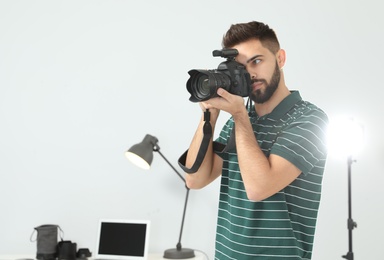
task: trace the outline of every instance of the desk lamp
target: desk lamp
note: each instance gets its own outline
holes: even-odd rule
[[[182,234],[184,223],[185,216],[189,193],[189,189],[186,185],[185,179],[172,165],[164,156],[160,151],[160,147],[158,145],[158,139],[155,137],[148,134],[144,138],[142,142],[132,146],[125,154],[128,159],[133,163],[138,166],[144,169],[149,169],[153,159],[153,151],[158,152],[161,156],[181,179],[186,187],[186,196],[183,213],[179,238],[176,248],[169,249],[165,250],[164,254],[164,258],[171,259],[184,259],[191,258],[195,257],[194,250],[186,248],[182,248],[181,241]]]

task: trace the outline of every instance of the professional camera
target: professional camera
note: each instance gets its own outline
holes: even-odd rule
[[[251,83],[250,76],[243,65],[235,61],[235,58],[238,54],[237,49],[225,49],[221,50],[213,50],[213,56],[216,57],[220,56],[227,59],[226,61],[219,64],[217,70],[199,70],[195,69],[188,71],[190,77],[187,82],[187,89],[191,96],[189,100],[193,102],[197,102],[204,101],[217,96],[216,92],[218,88],[222,88],[233,94],[244,97],[249,96]]]

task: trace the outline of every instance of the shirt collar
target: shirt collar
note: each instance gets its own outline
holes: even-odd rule
[[[292,93],[286,97],[274,108],[272,112],[261,117],[262,118],[269,118],[277,120],[283,117],[291,108],[295,106],[295,104],[302,100],[301,96],[299,92],[300,91],[289,91]],[[253,106],[252,112],[254,112],[253,115],[257,116],[257,115]]]

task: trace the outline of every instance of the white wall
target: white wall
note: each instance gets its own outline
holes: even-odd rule
[[[150,252],[159,252],[176,245],[185,192],[184,185],[157,153],[152,168],[148,173],[130,164],[124,157],[124,151],[148,133],[158,137],[161,151],[176,167],[178,158],[188,145],[200,116],[200,108],[187,100],[189,96],[185,88],[188,70],[194,68],[215,68],[222,60],[211,56],[212,50],[220,48],[221,37],[232,23],[260,20],[274,27],[289,58],[284,69],[289,88],[301,90],[302,96],[323,108],[332,117],[345,114],[354,117],[366,126],[366,148],[353,166],[353,217],[359,227],[353,231],[355,259],[377,259],[381,256],[384,212],[382,199],[384,142],[380,115],[384,108],[381,85],[384,38],[381,2],[376,0],[268,1],[245,0],[241,1],[178,1],[174,0],[156,1],[26,1],[0,1],[0,250],[0,254],[35,254],[36,244],[29,241],[33,228],[42,224],[59,224],[65,232],[65,238],[78,243],[78,247],[94,248],[98,218],[143,218],[152,220]],[[348,251],[347,222],[347,175],[346,160],[329,158],[324,178],[323,198],[320,210],[313,260],[338,259]],[[201,249],[213,257],[218,190],[218,182],[205,189],[191,192],[182,243],[186,247]],[[223,114],[220,123],[228,116]]]

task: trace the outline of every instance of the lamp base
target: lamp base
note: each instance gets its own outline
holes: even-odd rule
[[[176,249],[178,248],[171,248],[173,249],[168,249],[164,251],[164,255],[163,257],[167,259],[186,259],[195,257],[194,250],[186,248]]]

